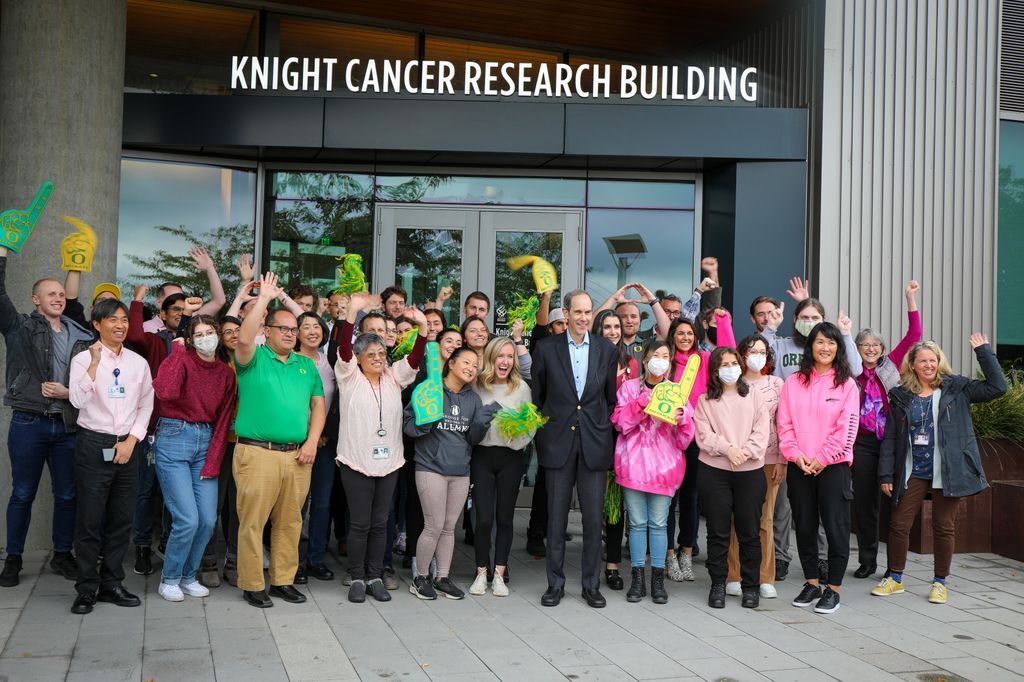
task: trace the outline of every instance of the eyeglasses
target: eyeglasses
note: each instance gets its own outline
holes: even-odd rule
[[[883,345],[879,343],[862,343],[857,346],[863,349],[880,349]]]
[[[168,309],[168,312],[175,313],[181,313],[185,311],[185,308],[181,306],[173,306]]]
[[[222,331],[222,336],[238,336],[241,328],[235,328],[233,329],[227,329]]]
[[[281,334],[286,335],[296,335],[298,332],[298,327],[291,327],[280,325],[267,325],[267,329],[277,329]]]

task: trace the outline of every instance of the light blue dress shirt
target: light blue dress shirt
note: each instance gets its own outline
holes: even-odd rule
[[[578,400],[582,398],[585,387],[589,364],[589,347],[590,343],[589,332],[586,332],[582,341],[580,344],[576,344],[571,334],[567,331],[565,335],[568,341],[571,369],[573,373]]]

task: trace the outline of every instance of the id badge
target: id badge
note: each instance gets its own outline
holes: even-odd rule
[[[928,433],[924,432],[915,434],[913,442],[914,446],[928,446],[930,443],[930,438]]]
[[[390,456],[390,446],[383,444],[380,444],[372,446],[372,459],[379,460],[388,459]]]
[[[121,385],[113,385],[108,388],[108,398],[113,399],[124,399],[126,396],[125,387]]]

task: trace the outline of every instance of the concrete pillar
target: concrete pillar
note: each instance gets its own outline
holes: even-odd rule
[[[94,226],[99,240],[93,272],[83,276],[83,298],[88,298],[94,284],[115,277],[123,98],[126,0],[2,0],[0,8],[0,210],[26,206],[44,180],[55,182],[55,189],[41,219],[20,255],[10,254],[6,287],[20,312],[31,312],[30,290],[33,282],[43,276],[60,276],[59,242],[72,228],[61,220],[62,215],[75,216]],[[51,548],[52,497],[48,474],[44,475],[34,508],[27,546],[28,550]],[[11,484],[7,443],[10,409],[0,409],[0,504],[5,512]],[[6,513],[1,513],[0,544],[6,546]],[[5,350],[0,355],[0,375],[5,374]]]

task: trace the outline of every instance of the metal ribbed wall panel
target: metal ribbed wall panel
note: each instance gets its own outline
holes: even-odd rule
[[[1024,114],[1024,0],[1003,0],[1002,13],[1001,46],[1001,109]]]
[[[906,326],[902,288],[912,277],[922,282],[921,303],[926,338],[936,339],[946,350],[956,372],[972,372],[972,354],[966,339],[973,329],[995,336],[997,101],[999,0],[826,0],[822,129],[820,234],[811,259],[817,263],[817,291],[827,306],[842,305],[858,327],[873,326],[893,345],[901,338]]]

